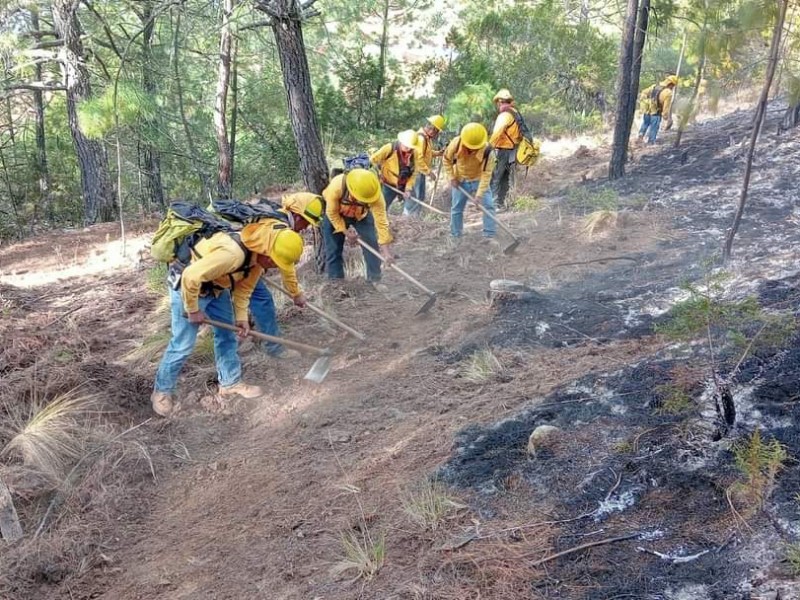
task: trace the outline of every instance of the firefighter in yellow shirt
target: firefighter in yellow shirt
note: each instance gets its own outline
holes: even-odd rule
[[[643,112],[643,120],[637,137],[640,142],[647,136],[647,144],[655,144],[662,120],[663,115],[667,115],[666,129],[670,129],[672,125],[671,117],[669,117],[675,88],[678,82],[678,76],[670,75],[658,84],[650,86],[641,92],[639,96]]]
[[[322,192],[326,203],[326,212],[321,227],[325,247],[327,275],[329,279],[341,279],[345,278],[343,255],[345,241],[353,245],[359,237],[368,245],[380,252],[386,261],[392,261],[391,244],[393,239],[389,227],[386,205],[382,196],[380,182],[376,174],[370,170],[357,168],[335,176]],[[377,284],[381,278],[381,260],[363,248],[368,281]]]
[[[387,212],[395,198],[399,197],[403,200],[409,197],[414,187],[417,176],[416,154],[417,140],[417,131],[407,130],[399,133],[395,142],[386,144],[370,156],[370,162],[379,169],[382,193]],[[395,191],[400,189],[402,193]]]
[[[441,115],[435,115],[428,118],[424,127],[418,130],[417,155],[416,159],[418,172],[413,192],[414,197],[424,202],[426,198],[426,176],[435,182],[436,176],[432,169],[433,156],[441,156],[441,152],[434,151],[433,144],[445,126],[445,118]],[[419,218],[422,208],[417,202],[405,202],[404,215]]]
[[[448,145],[443,155],[443,166],[449,178],[451,187],[451,236],[458,241],[463,233],[463,213],[469,197],[463,192],[469,193],[494,216],[495,210],[492,194],[489,186],[495,164],[494,151],[488,143],[488,134],[484,126],[478,123],[468,123]],[[496,223],[484,214],[483,221],[483,237],[491,241],[496,235]]]
[[[491,182],[492,194],[498,210],[506,210],[506,198],[513,178],[516,159],[516,149],[523,136],[517,118],[517,110],[514,105],[514,98],[508,89],[500,89],[493,99],[498,112],[489,142],[495,150],[497,159]]]
[[[295,264],[300,258],[303,248],[302,238],[282,221],[270,219],[263,222],[247,225],[238,234],[220,232],[198,242],[192,248],[192,260],[182,271],[176,270],[180,266],[172,263],[170,271],[179,275],[179,282],[171,286],[171,339],[158,367],[151,402],[154,410],[158,415],[167,416],[174,411],[174,396],[180,371],[193,350],[199,327],[206,317],[239,326],[242,338],[249,333],[248,309],[251,295],[264,269],[275,267],[281,271],[286,287],[295,284],[293,294],[301,294],[296,285]],[[263,394],[260,388],[242,382],[241,362],[238,356],[236,334],[224,329],[214,328],[214,348],[220,396],[238,395],[247,398],[254,398]]]

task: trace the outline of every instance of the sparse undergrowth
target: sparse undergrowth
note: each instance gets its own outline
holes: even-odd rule
[[[505,368],[493,351],[488,348],[484,348],[473,353],[468,360],[462,371],[463,378],[468,381],[474,383],[481,383],[503,372]]]
[[[454,513],[467,507],[460,503],[449,495],[444,485],[434,478],[423,482],[409,490],[403,498],[403,509],[410,520],[421,529],[427,531],[436,531],[445,519]]]
[[[785,467],[785,463],[788,457],[786,449],[781,443],[774,439],[767,442],[762,438],[761,431],[757,427],[750,437],[736,444],[733,449],[735,463],[742,476],[741,480],[729,487],[727,495],[732,510],[738,519],[745,521],[762,509],[774,490],[777,476]]]

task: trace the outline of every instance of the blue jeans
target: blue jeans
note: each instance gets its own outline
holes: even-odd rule
[[[157,371],[154,389],[160,392],[171,393],[175,391],[180,371],[193,350],[198,332],[199,326],[190,323],[184,313],[184,308],[180,292],[170,288],[171,310],[171,323],[172,337],[162,358]],[[214,342],[214,350],[218,379],[221,386],[227,387],[240,382],[242,374],[240,360],[237,352],[238,344],[235,332],[213,328]],[[209,318],[227,323],[234,324],[234,316],[230,291],[225,289],[217,298],[212,295],[199,298],[199,307]]]
[[[251,314],[255,323],[255,329],[262,333],[274,336],[280,336],[280,330],[277,321],[276,308],[272,295],[263,280],[259,280],[254,289],[251,297],[249,306]],[[282,345],[274,342],[262,342],[262,347],[267,354],[274,355],[279,354],[283,349]]]
[[[423,202],[426,202],[426,178],[422,173],[418,173],[417,176],[412,193],[413,196]],[[423,208],[417,203],[412,200],[409,200],[404,203],[404,209],[403,214],[407,216],[420,217]]]
[[[645,114],[643,117],[643,121],[639,131],[639,136],[643,137],[647,134],[647,143],[653,143],[656,141],[662,119],[662,115],[651,115]]]
[[[335,232],[332,224],[326,216],[323,220],[321,226],[326,256],[326,268],[329,279],[341,279],[345,278],[343,254],[345,239],[345,234]],[[369,212],[366,217],[359,221],[352,218],[344,218],[347,227],[353,226],[362,240],[368,245],[379,251],[379,248],[373,215]],[[379,281],[381,277],[381,271],[382,261],[371,253],[362,248],[363,255],[365,261],[368,281]]]
[[[382,194],[386,204],[386,208],[387,214],[392,203],[398,196],[402,199],[402,195],[392,189],[386,184],[382,182],[381,186]],[[396,189],[400,189],[399,187]]]
[[[456,238],[461,237],[463,230],[463,213],[468,200],[467,196],[457,188],[451,190],[451,218],[450,222],[451,236]],[[483,236],[487,238],[491,238],[495,236],[496,230],[496,223],[485,214],[483,216]],[[491,190],[487,189],[480,201],[490,214],[495,215],[495,208]],[[465,191],[474,196],[479,186],[479,181],[461,181],[459,184]]]

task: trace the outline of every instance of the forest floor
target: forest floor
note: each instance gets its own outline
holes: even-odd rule
[[[182,374],[180,414],[165,420],[152,415],[148,396],[170,321],[160,278],[140,256],[155,222],[136,223],[129,229],[128,259],[122,260],[115,224],[57,233],[0,249],[0,331],[3,340],[0,395],[9,424],[32,404],[70,392],[96,396],[80,464],[55,484],[26,469],[18,453],[8,452],[0,473],[13,494],[26,537],[0,550],[0,599],[276,599],[624,599],[678,600],[800,598],[792,568],[800,568],[799,486],[800,340],[793,330],[772,345],[755,343],[768,322],[795,322],[800,280],[794,252],[798,242],[800,141],[797,130],[777,136],[770,120],[760,143],[747,211],[724,279],[713,266],[737,202],[750,112],[742,111],[692,127],[676,151],[669,133],[656,148],[637,148],[626,179],[611,185],[602,181],[609,148],[580,148],[569,157],[542,161],[518,182],[516,208],[501,218],[526,240],[512,256],[481,242],[479,214],[470,213],[468,236],[457,249],[450,245],[445,221],[394,221],[400,265],[439,293],[428,316],[413,316],[425,298],[393,272],[386,272],[384,294],[354,279],[333,287],[304,267],[300,276],[311,298],[367,334],[366,342],[347,337],[310,314],[280,302],[284,335],[336,350],[333,371],[321,385],[302,380],[311,360],[283,362],[263,358],[249,342],[242,349],[246,380],[267,390],[262,399],[221,404],[215,398],[215,370],[206,335]],[[754,297],[759,304],[736,325],[744,344],[715,320],[694,342],[680,343],[655,330],[672,324],[669,308],[689,297],[685,281],[701,286],[714,277],[707,314]],[[532,299],[486,299],[490,280],[518,280],[539,292]],[[558,427],[530,453],[527,438],[539,424]],[[782,443],[790,458],[763,462],[771,439]],[[716,409],[728,391],[737,414],[732,424]],[[609,210],[590,236],[585,216],[599,210]],[[350,250],[350,272],[359,272],[358,254]],[[756,429],[766,442],[753,450]]]

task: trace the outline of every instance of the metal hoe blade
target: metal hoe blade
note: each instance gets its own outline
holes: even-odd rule
[[[427,313],[434,305],[437,299],[436,294],[431,294],[428,299],[417,311],[414,315],[419,315]]]
[[[517,248],[520,244],[522,240],[518,238],[514,238],[514,241],[506,247],[504,248],[503,253],[503,254],[508,255],[513,253]]]
[[[332,360],[331,356],[320,356],[313,364],[304,377],[304,379],[317,383],[322,383],[330,371],[331,370]]]

